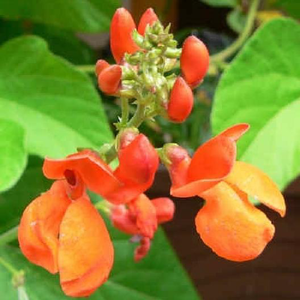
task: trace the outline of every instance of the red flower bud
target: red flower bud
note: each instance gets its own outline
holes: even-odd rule
[[[110,30],[110,44],[112,53],[117,63],[121,61],[125,53],[132,53],[136,52],[139,48],[135,43],[132,38],[132,33],[136,26],[132,17],[130,13],[124,8],[120,8],[116,10],[116,11],[112,19]]]
[[[168,105],[168,110],[167,108],[169,119],[175,122],[182,122],[188,117],[191,112],[193,105],[193,94],[191,89],[182,77],[178,77],[176,80],[172,89]]]
[[[104,93],[112,95],[117,93],[118,90],[120,85],[122,73],[122,68],[118,65],[113,65],[111,66],[106,68],[99,74],[98,79],[98,83],[99,87]]]
[[[158,21],[158,17],[157,16],[152,8],[148,8],[144,13],[141,18],[138,26],[138,30],[139,34],[144,35],[145,31],[146,28],[148,24],[151,25],[155,22]]]
[[[201,81],[204,77],[208,69],[209,65],[209,53],[204,43],[194,36],[189,36],[185,41],[183,45],[180,61],[183,76],[187,83],[192,87],[196,87]]]
[[[110,64],[104,60],[100,59],[102,60],[98,60],[95,67],[95,72],[98,77],[102,71],[110,66]]]

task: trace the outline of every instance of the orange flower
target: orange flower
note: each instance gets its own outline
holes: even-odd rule
[[[171,195],[179,197],[199,196],[206,200],[206,204],[199,212],[195,220],[197,231],[205,243],[220,256],[235,261],[245,261],[257,257],[264,249],[273,236],[275,231],[274,227],[264,213],[258,209],[248,200],[249,195],[277,212],[283,217],[285,213],[285,203],[283,197],[277,187],[268,176],[255,167],[243,162],[236,162],[236,140],[250,128],[247,124],[239,124],[228,129],[199,147],[191,159],[183,148],[175,145],[171,145],[165,149],[169,162],[168,167],[172,181]]]
[[[165,222],[170,221],[173,217],[175,210],[174,202],[168,198],[156,198],[151,201],[144,193],[135,198],[126,205],[118,205],[114,207],[111,212],[111,219],[114,227],[127,234],[133,235],[141,244],[136,249],[134,257],[135,261],[138,261],[145,257],[150,249],[151,242],[158,225]]]
[[[119,161],[119,165],[114,172],[96,153],[90,150],[85,150],[71,155],[64,159],[52,159],[46,158],[44,163],[43,170],[45,176],[50,179],[61,179],[66,178],[72,187],[72,174],[76,174],[78,179],[77,182],[82,181],[85,186],[90,190],[100,195],[109,201],[115,204],[125,203],[135,198],[146,190],[152,185],[159,161],[155,148],[151,144],[145,135],[141,134],[135,134],[134,136],[130,135],[130,141],[126,141],[126,147],[121,147],[118,154]]]
[[[84,190],[75,200],[70,198],[68,194],[69,188],[68,183],[64,180],[54,182],[50,190],[40,196],[31,202],[25,210],[21,219],[18,234],[19,243],[22,251],[29,261],[42,267],[53,273],[59,272],[60,276],[60,282],[63,290],[66,295],[75,297],[88,296],[106,281],[113,265],[114,251],[107,229],[101,217],[90,201]]]

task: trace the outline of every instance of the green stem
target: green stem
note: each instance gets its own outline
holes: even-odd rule
[[[18,227],[17,225],[16,227],[12,228],[0,235],[0,246],[7,244],[17,239]]]
[[[236,40],[236,41],[232,43],[229,47],[218,53],[210,57],[210,62],[212,63],[225,60],[231,56],[238,51],[251,34],[253,29],[257,10],[259,6],[260,0],[252,0],[248,15],[244,29]]]
[[[78,64],[77,69],[83,72],[90,73],[94,73],[95,71],[95,65],[79,65]]]
[[[145,105],[141,104],[138,104],[137,109],[134,115],[130,121],[128,122],[127,127],[139,127],[141,124],[145,119]]]
[[[122,117],[121,122],[123,126],[127,124],[129,115],[129,108],[128,99],[126,98],[121,98],[121,103]]]
[[[6,261],[1,257],[0,258],[0,264],[3,266],[14,276],[19,274],[19,271],[14,268],[11,264]]]

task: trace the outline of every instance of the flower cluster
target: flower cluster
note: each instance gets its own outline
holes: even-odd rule
[[[117,64],[111,65],[100,59],[96,65],[99,87],[106,94],[120,96],[122,103],[122,117],[117,125],[118,134],[113,143],[102,147],[99,151],[86,149],[70,155],[63,159],[44,159],[43,172],[46,177],[55,181],[49,190],[31,202],[25,210],[21,219],[18,235],[20,247],[27,259],[53,273],[59,273],[61,286],[66,295],[76,297],[88,296],[106,281],[112,268],[114,259],[114,249],[104,221],[87,194],[88,190],[101,196],[113,226],[123,232],[132,236],[131,241],[139,243],[134,254],[134,260],[138,261],[145,257],[150,249],[152,240],[159,224],[169,221],[174,217],[175,205],[169,198],[149,199],[145,193],[152,184],[160,161],[167,167],[172,181],[171,195],[182,198],[199,196],[207,202],[198,213],[195,220],[197,231],[204,242],[220,256],[230,260],[243,261],[255,258],[260,254],[274,235],[274,227],[264,213],[251,204],[248,197],[252,197],[285,216],[285,202],[280,192],[268,176],[253,166],[236,160],[236,142],[250,127],[246,124],[239,124],[231,127],[198,148],[192,158],[184,148],[176,144],[166,144],[162,149],[155,149],[146,136],[140,133],[137,128],[144,120],[160,115],[176,122],[183,122],[191,112],[193,104],[192,89],[201,82],[208,68],[209,56],[205,45],[195,37],[188,37],[180,50],[168,28],[164,28],[152,9],[148,9],[141,18],[137,29],[131,16],[127,10],[121,8],[116,11],[111,24],[111,49]],[[131,103],[138,106],[130,121],[128,107]],[[172,72],[177,65],[177,59],[180,59],[181,77]],[[110,164],[115,158],[119,165],[113,169]]]

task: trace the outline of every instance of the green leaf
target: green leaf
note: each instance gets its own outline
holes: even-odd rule
[[[110,139],[111,135],[108,124],[101,105],[99,97],[89,78],[66,61],[54,55],[48,50],[47,45],[42,39],[31,36],[14,39],[0,48],[0,118],[9,119],[21,125],[26,130],[27,148],[29,153],[42,156],[61,157],[76,151],[76,147],[97,147]]]
[[[278,0],[275,2],[275,6],[281,9],[282,9],[292,17],[300,19],[300,1],[290,0]]]
[[[300,50],[300,25],[291,19],[277,19],[269,22],[256,32],[233,62],[223,76],[217,90],[212,115],[212,127],[215,134],[231,125],[241,122],[246,122],[251,125],[251,129],[239,142],[239,155],[240,159],[255,165],[265,171],[282,189],[300,173]]]
[[[0,192],[4,191],[12,187],[17,181],[26,167],[27,155],[25,149],[25,134],[23,128],[19,125],[13,122],[5,120],[0,119],[0,180]]]
[[[97,292],[87,299],[94,300],[113,300],[117,299],[128,300],[159,300],[170,299],[179,300],[183,299],[196,300],[199,298],[171,248],[162,230],[158,231],[153,242],[149,255],[140,263],[133,263],[133,253],[136,245],[129,242],[129,237],[124,235],[112,228],[108,221],[106,220],[115,248],[115,258],[114,267],[109,279]],[[58,277],[50,274],[43,269],[30,264],[23,256],[17,248],[10,246],[6,246],[0,249],[0,256],[13,265],[17,269],[23,269],[25,272],[25,287],[30,300],[38,300],[42,294],[44,300],[57,300],[70,299],[64,296],[60,288]],[[0,299],[12,300],[16,299],[16,292],[10,284],[11,278],[11,274],[5,269],[0,266]]]
[[[212,6],[216,6],[219,7],[217,6],[233,7],[237,6],[238,2],[238,0],[200,0],[203,2],[207,4]]]
[[[2,0],[0,7],[0,15],[8,19],[15,19],[30,20],[39,23],[51,25],[75,31],[91,32],[108,31],[111,17],[116,9],[120,4],[120,0],[50,0],[52,1],[44,0],[35,1],[37,0],[15,0],[12,6],[11,0]]]
[[[33,156],[29,156],[27,167],[18,183],[14,187],[14,188],[0,195],[0,233],[1,233],[17,225],[19,222],[20,217],[25,208],[31,201],[49,188],[51,182],[44,177],[42,173],[42,167],[43,161],[41,158]]]
[[[240,34],[243,30],[245,26],[246,22],[246,16],[239,7],[238,7],[233,10],[227,15],[227,22],[231,29],[236,32]]]

